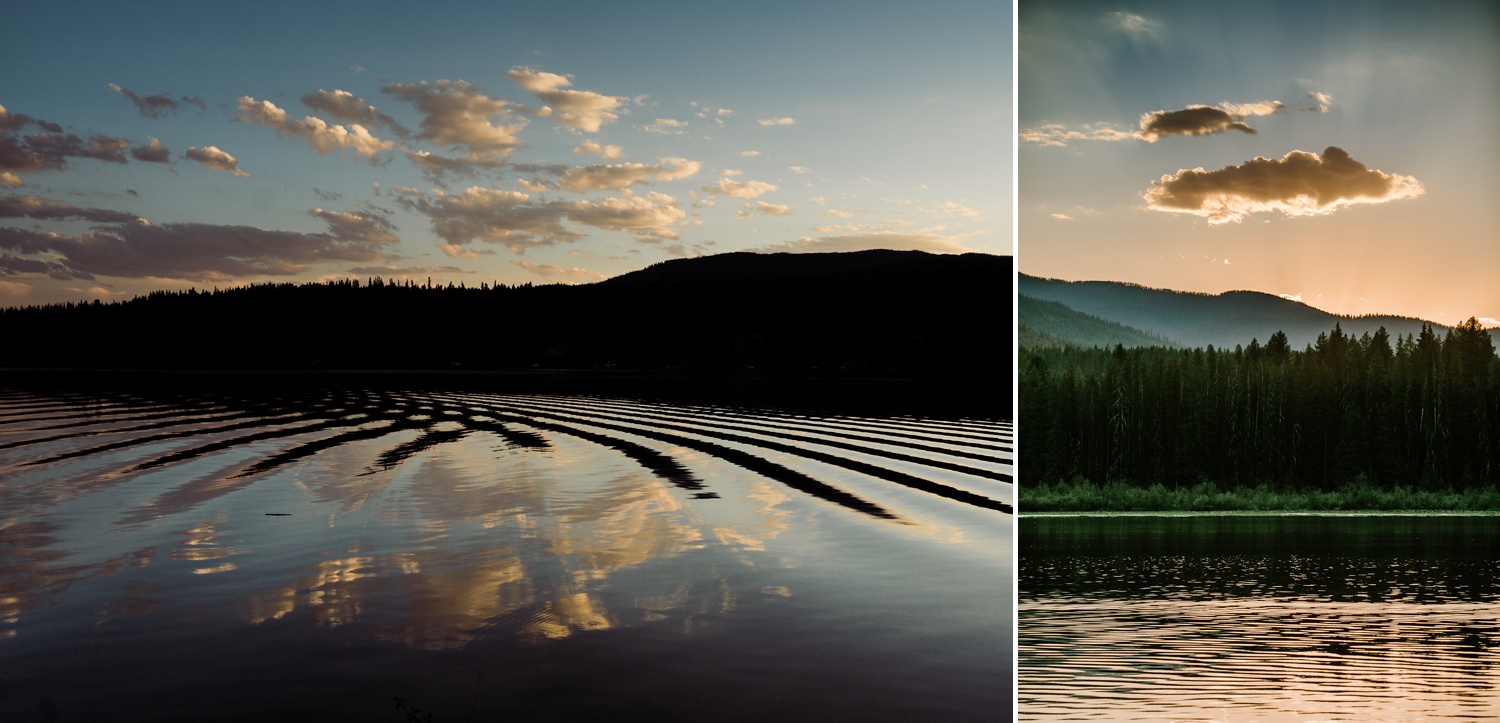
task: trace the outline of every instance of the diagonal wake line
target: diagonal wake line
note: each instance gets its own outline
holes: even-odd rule
[[[711,455],[779,482],[810,495],[881,519],[900,520],[897,516],[876,504],[791,469],[746,452],[690,437],[603,423],[585,419],[581,420],[592,426],[622,432],[688,448]],[[482,407],[499,416],[504,413],[497,410],[512,408],[497,402],[491,402]],[[529,425],[539,422],[532,414],[524,413],[520,415],[504,415],[514,419],[526,420]],[[569,415],[544,414],[543,416],[573,420]]]
[[[710,436],[716,438],[774,450],[830,464],[939,496],[987,509],[991,509],[1009,514],[1013,513],[1013,506],[1008,503],[897,471],[858,461],[771,441],[729,434],[708,432],[662,423],[661,428]],[[531,409],[521,406],[524,411],[609,427],[609,425],[587,418],[579,419],[575,416]],[[636,430],[627,430],[633,433],[641,433]]]
[[[767,448],[832,464],[926,492],[990,509],[1009,511],[1010,505],[994,499],[897,471],[825,453],[772,441],[661,423],[659,427],[682,432],[695,433]],[[1012,475],[905,455],[874,450],[853,445],[833,443],[821,440],[804,440],[828,446],[881,456],[891,459],[1010,483],[1014,483]],[[603,415],[610,419],[631,422],[616,415]]]
[[[713,429],[730,429],[861,452],[901,461],[910,462],[975,476],[984,477],[1013,484],[1012,475],[973,468],[940,460],[915,457],[898,452],[858,446],[834,440],[775,431],[767,431],[757,426],[737,424],[702,417],[691,420],[696,424]],[[840,438],[879,444],[889,444],[917,450],[987,462],[1005,464],[1011,460],[963,451],[829,431],[819,433]],[[631,418],[659,420],[673,418],[659,413],[637,412],[627,407],[622,409],[615,404],[607,407]],[[575,405],[569,406],[591,408],[597,405]],[[617,415],[611,418],[621,418]]]

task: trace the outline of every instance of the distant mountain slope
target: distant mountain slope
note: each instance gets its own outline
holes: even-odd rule
[[[1255,291],[1232,291],[1216,295],[1158,289],[1120,282],[1096,281],[1073,282],[1035,277],[1020,273],[1017,293],[1063,304],[1071,309],[1168,338],[1187,347],[1247,345],[1253,338],[1263,343],[1276,331],[1285,331],[1293,348],[1302,348],[1337,325],[1353,337],[1372,332],[1383,326],[1393,337],[1419,334],[1423,320],[1389,315],[1352,317],[1332,314],[1285,298]],[[1440,333],[1449,329],[1444,325],[1432,324]]]
[[[1057,302],[1038,299],[1023,294],[1018,297],[1021,331],[1018,342],[1022,348],[1060,346],[1100,347],[1109,348],[1120,344],[1128,347],[1151,346],[1177,346],[1177,344],[1160,335],[1145,332],[1078,311]]]

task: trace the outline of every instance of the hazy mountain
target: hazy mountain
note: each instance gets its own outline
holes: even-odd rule
[[[1419,334],[1424,320],[1390,315],[1352,316],[1336,315],[1281,297],[1256,291],[1233,291],[1215,295],[1150,288],[1125,282],[1095,281],[1071,282],[1031,276],[1019,273],[1018,294],[1060,303],[1076,311],[1161,336],[1187,347],[1248,345],[1253,338],[1263,343],[1276,331],[1285,331],[1293,348],[1302,348],[1338,324],[1344,332],[1357,337],[1383,326],[1392,337]],[[1432,324],[1440,334],[1450,327]]]
[[[1024,348],[1069,346],[1113,348],[1116,344],[1128,347],[1147,346],[1177,346],[1177,344],[1160,335],[1145,332],[1072,309],[1060,303],[1038,299],[1023,294],[1018,297],[1020,326],[1018,336],[1019,347]]]

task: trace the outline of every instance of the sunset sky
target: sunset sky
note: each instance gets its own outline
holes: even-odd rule
[[[1500,325],[1500,5],[1488,2],[1275,2],[1261,3],[1024,1],[1018,9],[1018,264],[1024,273],[1068,280],[1108,280],[1207,293],[1246,289],[1288,296],[1333,313],[1397,313],[1451,325],[1475,315],[1489,326]]]
[[[590,282],[677,257],[736,251],[834,251],[881,248],[1012,254],[1011,7],[986,0],[923,3],[835,2],[290,3],[11,3],[0,29],[0,306],[128,297],[151,290],[374,276],[466,283]]]

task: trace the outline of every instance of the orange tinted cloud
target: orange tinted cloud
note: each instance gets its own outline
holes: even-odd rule
[[[1415,178],[1374,170],[1353,159],[1340,147],[1328,147],[1322,155],[1301,151],[1292,151],[1280,159],[1255,158],[1242,164],[1211,171],[1198,168],[1163,176],[1144,195],[1148,209],[1202,216],[1212,224],[1239,222],[1248,214],[1267,211],[1279,211],[1288,216],[1326,215],[1346,205],[1384,202],[1421,196],[1426,190]]]

